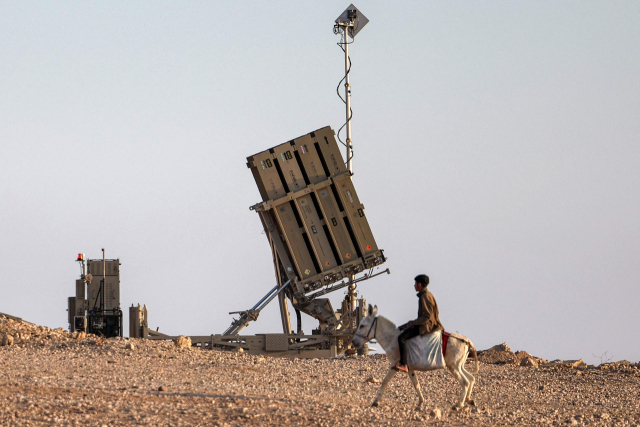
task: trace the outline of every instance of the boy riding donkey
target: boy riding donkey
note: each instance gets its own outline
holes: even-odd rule
[[[410,339],[419,335],[423,336],[444,329],[439,319],[439,311],[434,296],[427,289],[429,282],[429,276],[422,274],[415,277],[415,289],[418,293],[417,295],[419,299],[418,318],[398,328],[403,331],[399,336],[398,340],[400,356],[400,360],[393,368],[398,371],[408,372],[407,361],[406,343]]]
[[[418,318],[398,328],[393,322],[378,314],[378,307],[369,305],[368,315],[362,318],[352,341],[355,346],[360,347],[365,343],[375,339],[385,352],[389,363],[389,369],[371,406],[377,406],[388,384],[398,371],[408,372],[411,381],[417,393],[419,407],[425,402],[415,371],[428,371],[445,368],[451,373],[461,386],[461,392],[453,409],[458,410],[475,403],[471,397],[476,378],[464,367],[470,354],[475,360],[475,367],[473,372],[477,373],[479,367],[477,354],[474,344],[466,337],[456,333],[447,334],[440,323],[437,304],[432,294],[426,289],[430,279],[425,275],[418,275],[415,279],[415,288],[418,292],[419,304]]]

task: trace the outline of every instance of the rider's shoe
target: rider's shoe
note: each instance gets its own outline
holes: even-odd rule
[[[398,371],[408,373],[408,369],[407,365],[396,364],[398,365],[394,366],[394,369]]]

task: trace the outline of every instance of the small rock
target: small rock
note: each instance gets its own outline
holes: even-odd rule
[[[82,340],[86,338],[86,333],[84,332],[77,332],[74,336],[73,338],[77,340]]]
[[[168,389],[164,386],[160,386],[158,389],[158,391],[163,392],[167,390]]]
[[[14,340],[13,336],[6,334],[5,333],[0,341],[0,346],[11,346],[14,344]]]
[[[501,351],[511,352],[511,350],[506,342],[499,345],[497,345],[491,348],[490,350]]]
[[[435,408],[431,410],[429,414],[430,416],[436,419],[440,419],[442,415],[441,411],[439,408]]]
[[[373,377],[369,377],[366,381],[366,382],[374,384],[378,384],[380,381],[377,379]]]
[[[235,349],[234,352],[239,353],[244,353],[244,349],[241,347],[239,347]]]
[[[567,361],[559,360],[555,360],[545,364],[541,366],[545,367],[552,368],[552,367],[563,368],[583,368],[587,367],[582,358],[578,360],[565,360]]]
[[[125,349],[130,350],[135,350],[135,346],[132,342],[128,342],[125,347]]]
[[[607,413],[597,413],[593,415],[595,416],[593,417],[598,418],[604,420],[611,418],[609,417],[611,416]]]
[[[526,357],[521,360],[520,365],[521,366],[537,368],[538,366],[538,362],[532,357]]]
[[[538,388],[539,391],[543,391],[545,388],[545,386],[544,385],[540,385]]]
[[[517,359],[518,364],[519,363],[524,359],[528,358],[529,357],[533,357],[532,355],[525,351],[517,351],[514,353]]]
[[[191,348],[192,344],[191,339],[192,338],[184,336],[180,336],[174,340],[174,342],[175,346],[180,347],[187,348]]]

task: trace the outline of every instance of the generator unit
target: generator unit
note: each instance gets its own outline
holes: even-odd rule
[[[102,249],[103,258],[86,260],[84,254],[79,254],[76,260],[81,266],[81,274],[80,279],[76,280],[76,297],[69,297],[68,304],[69,328],[70,332],[85,332],[107,337],[123,336],[122,319],[122,312],[120,308],[120,287],[119,270],[120,264],[119,259],[106,259],[104,249]]]

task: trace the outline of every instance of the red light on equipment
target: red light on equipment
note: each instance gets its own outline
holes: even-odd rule
[[[79,253],[77,257],[77,261],[81,261],[84,260],[84,257],[82,253]]]

